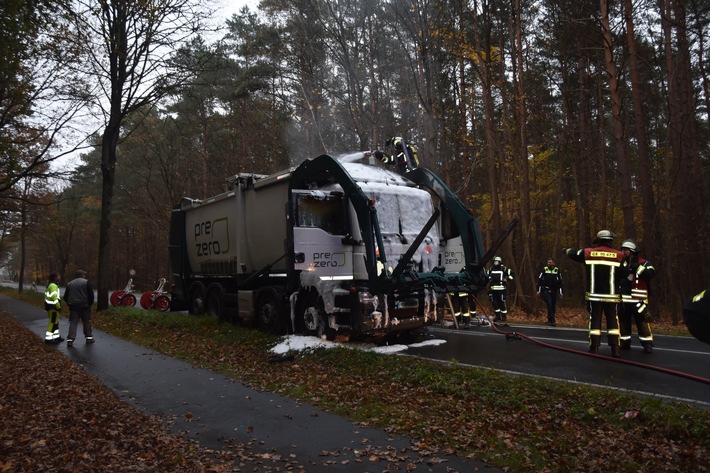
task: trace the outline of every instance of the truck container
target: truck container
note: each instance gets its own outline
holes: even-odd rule
[[[170,310],[186,310],[194,314],[209,313],[217,319],[254,325],[271,332],[313,334],[332,339],[338,334],[365,336],[408,332],[440,321],[443,304],[450,305],[448,295],[463,292],[475,294],[485,285],[485,258],[477,219],[435,173],[422,167],[400,174],[378,166],[354,162],[341,162],[325,154],[290,169],[270,175],[243,173],[227,178],[225,192],[203,199],[185,198],[172,211],[169,247],[174,284]]]

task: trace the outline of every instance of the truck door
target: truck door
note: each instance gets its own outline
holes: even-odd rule
[[[341,192],[306,191],[296,190],[293,194],[294,235],[295,269],[307,272],[313,277],[322,280],[353,280],[353,271],[352,244],[344,243],[345,236],[349,234],[347,214],[347,203]]]

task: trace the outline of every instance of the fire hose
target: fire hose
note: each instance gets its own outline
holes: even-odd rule
[[[568,348],[544,342],[514,330],[502,330],[500,325],[495,323],[490,317],[486,310],[479,302],[477,298],[473,296],[476,304],[480,308],[493,330],[497,333],[505,336],[507,340],[525,340],[541,346],[569,353],[597,358],[660,372],[689,379],[710,385],[710,379],[675,370],[646,364],[630,360],[619,358],[615,358],[595,353]]]

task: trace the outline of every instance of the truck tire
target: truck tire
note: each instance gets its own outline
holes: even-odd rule
[[[211,283],[207,289],[206,308],[206,313],[212,317],[218,323],[225,321],[224,310],[223,287],[218,283]]]
[[[204,285],[200,282],[195,282],[190,286],[189,293],[189,313],[193,315],[202,315],[205,311],[205,289]]]
[[[267,286],[259,290],[257,294],[256,315],[257,324],[260,329],[269,333],[276,334],[283,334],[284,330],[284,323],[282,314],[283,310],[283,293],[273,286]]]
[[[305,304],[301,306],[302,321],[306,334],[329,340],[335,340],[335,330],[329,327],[328,322],[328,317],[323,307],[323,304],[320,298],[308,295]]]

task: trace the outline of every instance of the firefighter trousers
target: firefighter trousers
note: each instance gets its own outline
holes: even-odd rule
[[[607,337],[609,346],[615,347],[619,347],[619,322],[617,314],[617,303],[611,302],[588,301],[589,319],[589,337],[590,347],[599,347],[601,340],[602,331],[601,327],[602,323],[602,315],[606,320]]]
[[[646,305],[643,301],[636,301],[632,302],[626,302],[619,304],[620,340],[622,349],[631,347],[632,329],[632,322],[636,325],[639,341],[643,347],[653,346],[653,338],[650,326],[649,319],[650,315]]]

